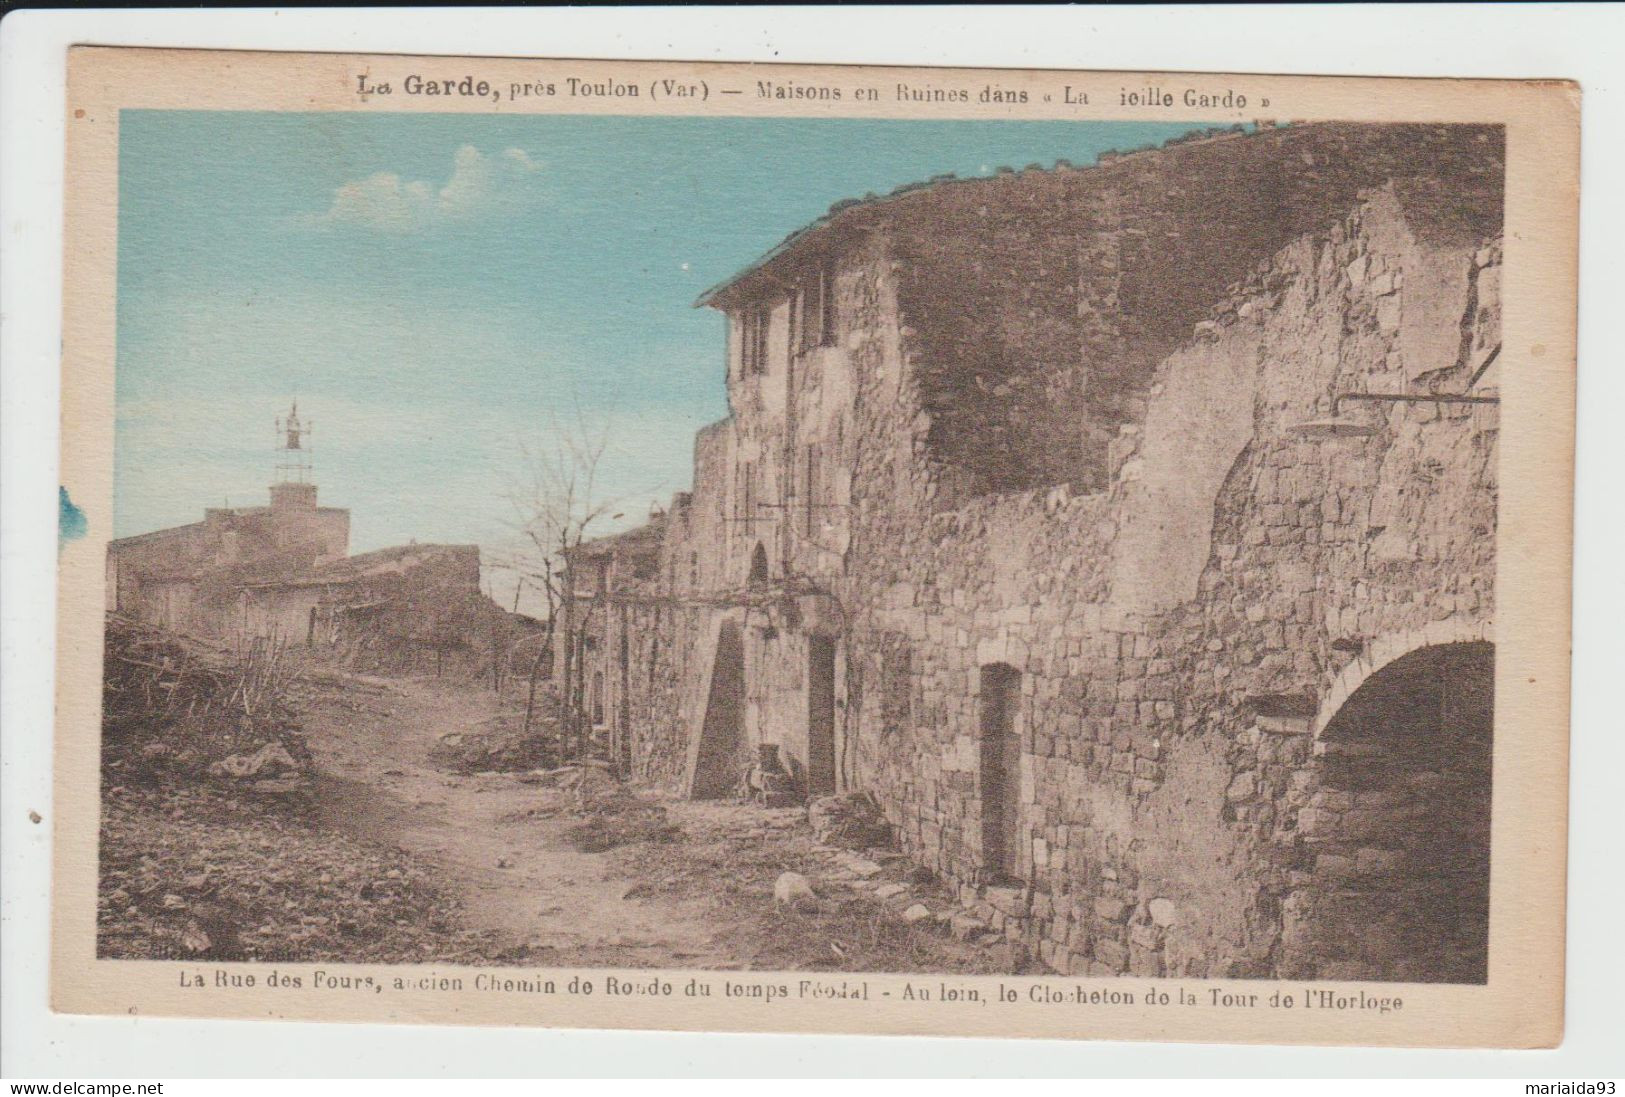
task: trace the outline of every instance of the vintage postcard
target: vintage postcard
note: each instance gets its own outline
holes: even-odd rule
[[[233,1018],[1346,1044],[1550,1046],[1562,1036],[1579,90],[1559,83],[208,52],[84,47],[70,56],[53,1003],[58,1010]]]

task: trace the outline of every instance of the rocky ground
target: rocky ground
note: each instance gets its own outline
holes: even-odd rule
[[[327,670],[291,679],[274,740],[288,749],[288,772],[253,773],[255,738],[238,723],[214,751],[234,750],[230,767],[208,759],[210,738],[193,731],[180,764],[160,721],[121,731],[104,759],[99,948],[105,957],[233,960],[408,962],[786,970],[984,972],[1024,970],[1026,958],[964,915],[930,878],[885,848],[846,849],[884,836],[859,822],[819,817],[818,835],[803,808],[770,809],[739,802],[695,803],[621,785],[599,768],[524,769],[526,750],[497,748],[491,756],[522,768],[469,770],[469,731],[484,750],[514,715],[487,690],[447,681],[361,678]]]
[[[459,930],[456,899],[437,886],[424,867],[398,851],[359,842],[311,822],[308,804],[208,788],[178,789],[116,788],[104,796],[98,945],[102,956],[136,959],[288,960],[408,963],[452,959],[473,963],[488,961],[491,942]]]
[[[880,849],[849,851],[817,841],[802,808],[768,810],[741,803],[681,803],[673,805],[673,816],[681,821],[682,838],[677,851],[641,846],[625,851],[619,869],[626,877],[639,879],[624,896],[634,902],[704,901],[708,918],[725,933],[732,956],[722,966],[761,970],[812,970],[888,972],[992,973],[1025,970],[1025,957],[991,934],[965,932],[966,923],[948,893],[899,854]]]

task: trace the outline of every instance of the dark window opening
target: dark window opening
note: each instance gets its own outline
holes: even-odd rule
[[[770,578],[768,559],[765,548],[761,543],[757,543],[753,552],[749,574],[749,581],[753,583],[765,582]]]
[[[913,722],[913,649],[904,641],[890,648],[883,652],[881,670],[881,717],[883,737],[889,739],[905,731]]]
[[[791,327],[789,345],[793,353],[807,353],[819,347],[833,346],[836,341],[836,315],[835,274],[833,264],[825,264],[803,282],[792,300]]]
[[[812,537],[817,529],[818,519],[816,512],[823,502],[821,487],[820,446],[816,443],[809,443],[805,448],[805,518],[804,531],[806,536]]]
[[[766,307],[756,306],[745,310],[741,316],[741,370],[746,375],[764,373],[767,368],[768,334],[770,323],[770,312]]]
[[[757,519],[756,478],[756,463],[748,461],[741,463],[738,467],[740,482],[735,498],[738,509],[734,519],[747,523],[747,532],[749,532],[748,524]]]

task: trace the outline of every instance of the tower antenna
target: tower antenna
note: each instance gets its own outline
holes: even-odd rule
[[[276,470],[278,483],[306,484],[311,482],[313,448],[310,441],[313,431],[313,421],[300,419],[296,396],[286,416],[279,416],[276,421]]]

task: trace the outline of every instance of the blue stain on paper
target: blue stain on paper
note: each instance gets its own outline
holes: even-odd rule
[[[88,523],[84,512],[72,501],[69,493],[65,486],[59,486],[59,551],[66,543],[84,537],[88,530]]]

